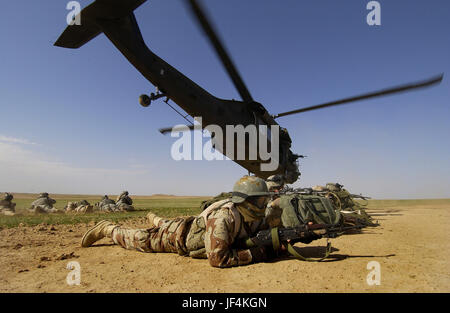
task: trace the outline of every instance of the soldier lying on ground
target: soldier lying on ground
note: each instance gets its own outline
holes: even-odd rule
[[[96,203],[95,206],[95,210],[106,212],[113,212],[118,211],[118,209],[116,205],[116,202],[108,197],[107,195],[104,195],[100,202]]]
[[[354,197],[359,198],[366,200],[367,197],[352,194],[342,187],[345,187],[338,183],[327,183],[325,187],[323,186],[316,186],[312,187],[313,192],[319,193],[330,199],[337,210],[339,210],[343,216],[347,224],[355,225],[356,224],[361,224],[369,226],[378,226],[378,223],[375,223],[368,213],[366,213],[365,208],[366,204],[362,204],[358,202],[354,201]]]
[[[123,191],[118,197],[116,201],[116,205],[119,211],[134,211],[134,207],[132,206],[133,202],[129,195],[128,191]]]
[[[38,214],[39,213],[45,213],[43,214],[50,213],[62,213],[62,212],[52,206],[57,202],[55,200],[50,198],[48,193],[44,192],[46,193],[41,193],[38,198],[38,199],[33,202],[32,203],[30,208],[28,209],[30,212]]]
[[[282,208],[278,205],[274,205],[274,201],[280,197],[279,192],[283,189],[285,185],[285,181],[283,175],[273,175],[267,178],[266,182],[268,187],[269,192],[274,193],[271,198],[267,206],[265,215],[267,222],[271,228],[276,227],[281,224]]]
[[[76,213],[89,213],[93,212],[93,206],[86,200],[82,200],[78,202],[68,202],[68,203],[64,209],[66,212],[67,213],[71,212]]]
[[[234,185],[232,197],[212,204],[197,217],[181,217],[169,220],[158,217],[151,213],[147,216],[151,225],[150,229],[127,229],[107,221],[101,221],[84,235],[81,242],[82,247],[89,247],[95,242],[105,237],[111,238],[117,244],[127,249],[137,250],[143,252],[171,252],[198,258],[207,258],[211,266],[218,267],[228,267],[237,266],[269,260],[275,256],[273,249],[265,247],[258,247],[247,249],[238,248],[234,244],[240,240],[253,236],[260,230],[267,229],[268,226],[264,219],[266,206],[270,197],[265,181],[259,178],[250,176],[244,176]]]
[[[16,204],[12,202],[13,198],[14,198],[12,194],[8,193],[5,193],[1,199],[0,202],[0,214],[11,216],[16,214],[15,212],[15,208]]]

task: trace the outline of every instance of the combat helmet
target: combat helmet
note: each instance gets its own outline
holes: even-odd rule
[[[10,201],[13,199],[13,195],[11,193],[5,192],[3,196],[3,200]]]
[[[232,197],[231,199],[233,203],[237,203],[238,204],[244,202],[248,197],[255,196],[270,196],[270,192],[268,190],[266,182],[262,179],[254,176],[243,176],[240,180],[236,182],[233,188]]]
[[[40,193],[39,196],[39,198],[45,198],[49,196],[50,195],[46,192],[42,193]]]
[[[326,186],[327,189],[333,192],[341,191],[341,190],[343,186],[344,185],[342,185],[338,183],[327,183]]]
[[[266,182],[268,190],[271,191],[276,188],[281,188],[283,187],[285,182],[284,180],[284,176],[279,174],[275,174],[277,175],[273,175],[267,178]]]

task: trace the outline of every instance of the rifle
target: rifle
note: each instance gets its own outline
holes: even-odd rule
[[[246,240],[244,244],[246,248],[259,247],[273,247],[274,251],[278,251],[283,243],[290,254],[299,259],[306,261],[320,261],[326,258],[331,251],[331,245],[328,241],[325,256],[319,259],[318,260],[304,257],[294,250],[292,244],[299,242],[309,243],[314,240],[322,238],[335,238],[350,230],[362,229],[364,226],[360,225],[348,226],[325,224],[314,224],[312,225],[302,225],[294,227],[279,228],[275,228],[259,231],[255,237],[249,238]]]
[[[371,199],[371,197],[359,195],[353,194],[348,195],[352,198],[362,199],[364,200]]]

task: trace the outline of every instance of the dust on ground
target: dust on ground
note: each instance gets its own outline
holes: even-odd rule
[[[305,262],[293,259],[280,259],[270,263],[262,263],[227,269],[212,268],[206,260],[194,259],[173,254],[136,252],[113,245],[110,239],[103,239],[90,248],[80,248],[81,237],[93,224],[24,226],[0,230],[0,292],[201,292],[275,292],[279,293],[320,292],[450,292],[449,254],[450,250],[449,236],[450,208],[447,204],[435,204],[431,203],[412,207],[373,208],[369,211],[380,223],[381,227],[364,229],[364,233],[345,236],[332,240],[333,251],[328,260],[318,263]],[[70,271],[66,267],[70,261],[77,261],[81,267],[81,285],[67,285],[66,278]],[[320,257],[324,251],[325,240],[318,240],[306,246],[299,245],[300,250],[307,256]],[[371,270],[366,267],[370,261],[379,261],[381,272],[380,285],[369,286],[366,279]],[[146,228],[145,218],[137,218],[123,225]]]

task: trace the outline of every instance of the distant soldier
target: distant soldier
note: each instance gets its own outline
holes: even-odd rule
[[[351,225],[360,224],[368,226],[378,226],[378,223],[375,223],[371,217],[366,211],[364,206],[360,203],[353,200],[353,198],[358,197],[365,200],[365,197],[351,194],[345,189],[343,188],[344,186],[338,183],[327,183],[325,187],[323,186],[314,186],[312,189],[313,191],[330,199],[332,202],[336,210],[338,210],[344,218],[344,222]]]
[[[3,196],[0,201],[0,214],[11,216],[15,215],[15,208],[16,204],[12,202],[13,198],[14,198],[12,194],[6,192]]]
[[[107,195],[104,195],[101,201],[99,202],[104,205],[105,204],[116,204],[114,200],[110,199],[109,198]]]
[[[328,192],[326,196],[332,200],[337,209],[342,210],[349,209],[353,209],[356,205],[356,204],[353,200],[350,193],[345,189],[344,190],[343,185],[342,185],[338,183],[327,183],[326,185],[326,189]]]
[[[52,206],[57,202],[55,200],[50,198],[48,193],[44,192],[46,193],[41,193],[38,198],[38,199],[31,203],[31,207],[28,210],[32,212],[37,214],[40,213],[45,213],[43,214],[50,213],[60,213],[62,212]]]
[[[95,205],[97,210],[105,212],[112,212],[117,211],[119,210],[117,206],[116,207],[116,202],[108,197],[107,195],[104,195],[100,202],[96,203],[96,205]]]
[[[273,175],[267,178],[266,181],[269,192],[278,192],[282,190],[285,184],[284,176],[279,174],[275,174],[277,175]]]
[[[119,210],[122,211],[134,211],[134,207],[132,206],[133,202],[133,201],[129,196],[129,195],[128,191],[123,191],[118,197],[116,201],[116,205]]]
[[[127,249],[137,250],[143,252],[171,252],[198,258],[207,258],[211,266],[218,267],[228,267],[244,265],[268,260],[275,256],[273,250],[265,247],[244,248],[236,243],[249,237],[253,236],[260,230],[269,228],[264,219],[266,205],[270,198],[266,183],[263,179],[251,176],[244,176],[234,185],[232,197],[212,204],[197,217],[181,217],[170,220],[160,218],[151,213],[147,216],[152,227],[148,229],[127,229],[107,221],[101,221],[84,235],[81,242],[82,247],[89,247],[95,242],[105,237],[109,237],[117,244]]]
[[[67,213],[69,212],[80,213],[89,213],[93,212],[93,206],[86,200],[82,200],[78,202],[68,202],[68,203],[65,208],[64,208]]]
[[[282,209],[279,205],[279,201],[275,201],[281,196],[278,194],[284,188],[285,184],[284,176],[277,174],[278,175],[273,175],[267,178],[266,181],[269,192],[274,193],[272,197],[267,206],[265,216],[267,222],[271,228],[281,226],[281,221]]]

